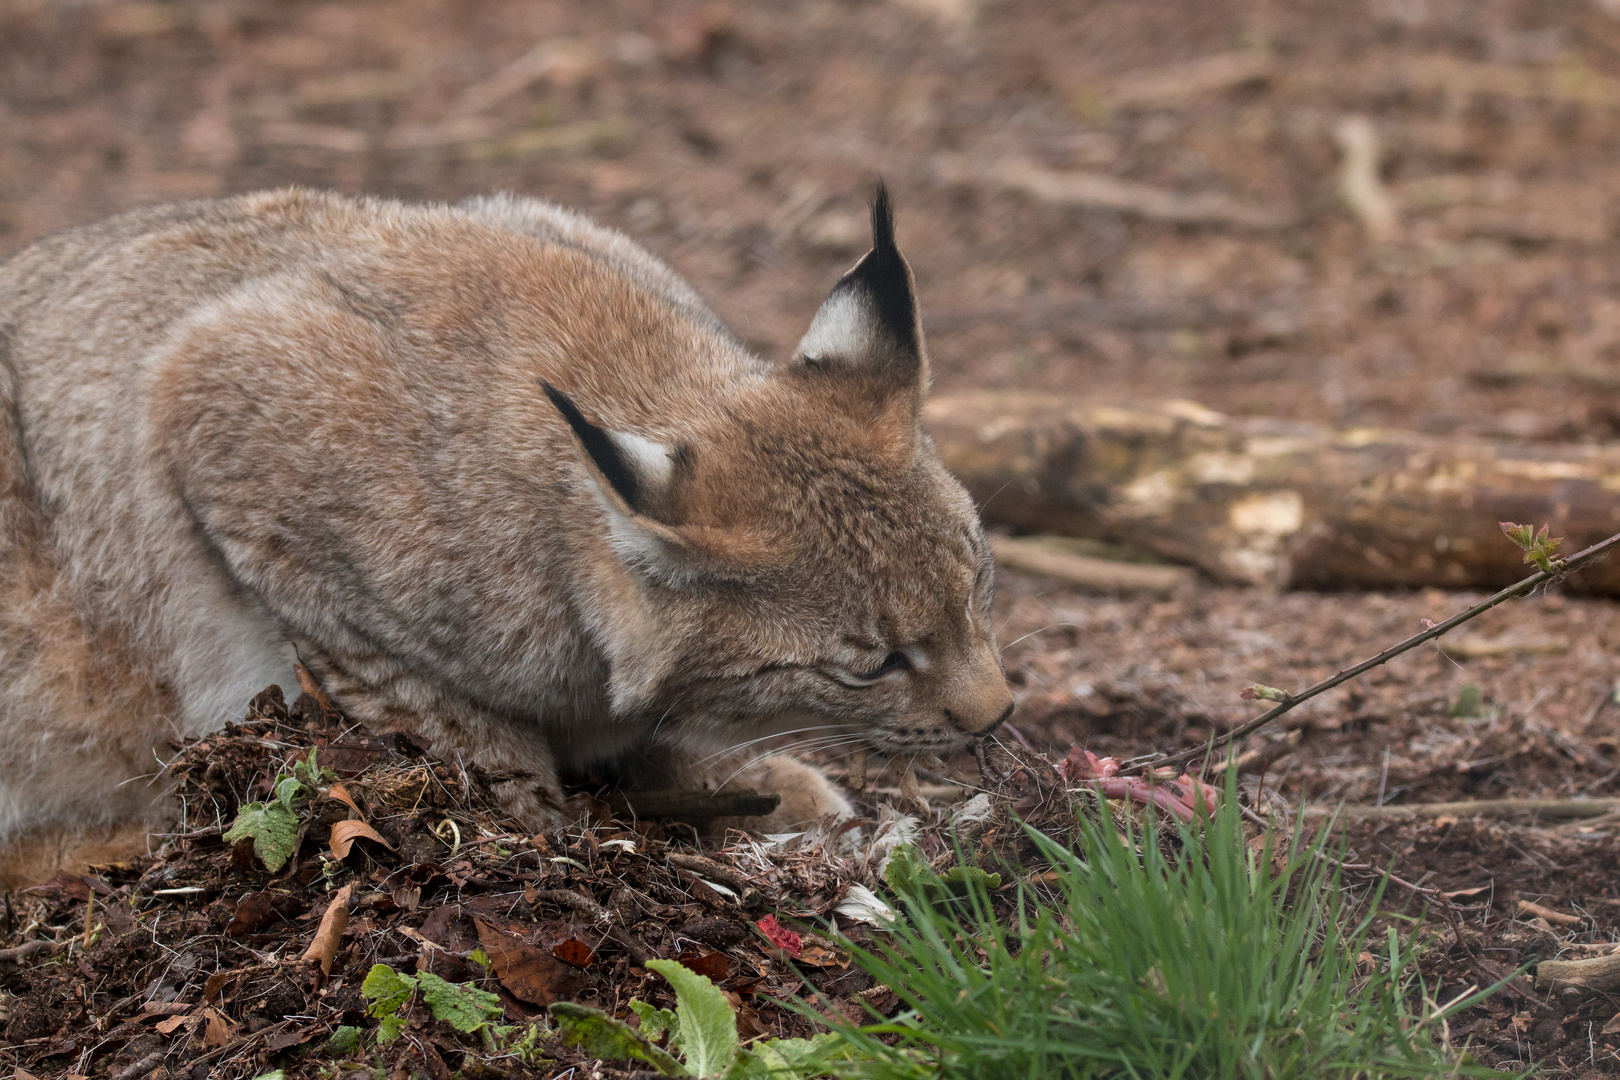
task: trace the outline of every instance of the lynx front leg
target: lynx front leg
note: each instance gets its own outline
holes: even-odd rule
[[[457,755],[490,771],[519,777],[497,782],[492,788],[503,809],[533,831],[561,825],[563,793],[553,752],[537,730],[526,731],[512,721],[438,689],[384,654],[337,658],[301,644],[300,653],[315,679],[344,713],[378,731],[407,731],[424,739],[440,757],[454,759]]]
[[[759,834],[810,830],[829,827],[856,815],[847,797],[815,766],[784,753],[757,759],[745,750],[714,756],[660,746],[641,749],[623,763],[626,786],[631,789],[678,788],[723,791],[750,790],[779,796],[781,802],[773,813],[764,817],[715,819],[708,831],[721,836],[728,827]]]

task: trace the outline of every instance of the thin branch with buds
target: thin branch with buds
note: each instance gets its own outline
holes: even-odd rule
[[[1121,771],[1123,775],[1177,766],[1201,757],[1213,757],[1216,751],[1267,725],[1307,701],[1399,656],[1441,636],[1500,604],[1528,593],[1537,587],[1595,560],[1620,544],[1620,534],[1616,534],[1564,559],[1546,559],[1545,541],[1525,559],[1545,566],[1541,570],[1441,623],[1435,624],[1374,656],[1348,668],[1296,695],[1290,695],[1270,687],[1253,686],[1245,697],[1280,701],[1274,708],[1224,733],[1207,745],[1172,754],[1154,756],[1125,763]]]

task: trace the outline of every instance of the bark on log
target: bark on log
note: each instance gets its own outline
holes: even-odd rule
[[[1549,523],[1571,553],[1620,529],[1620,446],[1520,444],[1370,429],[1338,430],[1268,419],[1230,418],[1186,401],[1159,402],[1126,409],[1047,394],[981,392],[935,398],[927,408],[927,425],[946,462],[979,502],[987,524],[1114,542],[1199,568],[1220,582],[1295,588],[1502,588],[1531,572],[1498,529],[1497,521]],[[1572,575],[1571,587],[1609,595],[1620,594],[1620,560],[1609,560]]]
[[[1534,982],[1537,990],[1557,989],[1583,993],[1609,992],[1620,988],[1620,954],[1569,961],[1544,961],[1537,964]]]

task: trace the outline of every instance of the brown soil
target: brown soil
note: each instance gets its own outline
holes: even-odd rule
[[[735,4],[389,0],[372,3],[0,1],[0,255],[50,231],[145,202],[297,183],[433,200],[504,188],[553,198],[625,229],[687,274],[744,336],[774,356],[791,348],[832,280],[862,249],[863,196],[879,172],[897,193],[902,241],[917,270],[939,387],[1030,387],[1114,398],[1184,395],[1232,412],[1524,439],[1610,439],[1620,428],[1620,309],[1614,298],[1620,151],[1620,23],[1606,2],[1378,0],[1368,5],[897,0]],[[1516,603],[1475,623],[1470,635],[1564,650],[1455,661],[1427,649],[1297,712],[1264,777],[1280,801],[1425,801],[1504,796],[1620,794],[1613,655],[1620,626],[1611,603],[1554,596]],[[1296,689],[1466,604],[1458,595],[1278,596],[1211,589],[1167,603],[1087,597],[1009,575],[1001,604],[1010,668],[1022,698],[1017,730],[1033,748],[1126,754],[1195,745],[1250,712],[1236,693],[1251,680]],[[1355,850],[1448,890],[1490,886],[1431,962],[1442,998],[1572,941],[1615,936],[1615,835],[1462,822],[1358,827]],[[204,889],[148,944],[45,967],[0,965],[13,1000],[3,1061],[102,1074],[206,1028],[158,1038],[137,1003],[173,992],[198,1006],[208,970],[259,964],[251,940],[225,935],[239,893],[222,888],[228,852],[197,839],[181,861]],[[1451,1025],[1486,1061],[1545,1060],[1550,1076],[1620,1075],[1620,1036],[1602,1034],[1620,1002],[1558,1002],[1523,988]],[[1281,228],[1179,225],[1098,209],[1059,207],[973,179],[978,166],[1016,159],[1242,201],[1292,218]],[[1386,144],[1383,173],[1403,212],[1400,237],[1373,245],[1336,194],[1335,125],[1349,113],[1371,117]],[[281,1000],[246,976],[220,1009],[259,1055],[312,1000]],[[657,875],[644,948],[668,950],[708,909]],[[35,917],[70,934],[85,905],[71,883],[11,903],[7,943]],[[1261,59],[1255,78],[1199,94],[1165,91],[1192,61],[1218,53]],[[460,871],[419,883],[425,896],[488,897],[479,855]],[[644,993],[623,945],[604,945],[599,994]],[[581,931],[566,911],[522,899],[506,910],[532,917],[537,943]],[[1515,915],[1518,898],[1589,916],[1579,933],[1546,931]],[[155,887],[146,864],[105,874],[125,899]],[[548,41],[532,80],[490,77]],[[576,881],[605,904],[614,896],[610,875]],[[276,909],[307,934],[315,907]],[[393,937],[385,955],[416,953],[414,941]]]
[[[1612,602],[1550,594],[1511,603],[1477,619],[1450,641],[1507,647],[1504,655],[1459,661],[1428,645],[1298,708],[1272,729],[1253,734],[1239,749],[1272,751],[1264,768],[1243,776],[1251,796],[1260,783],[1277,806],[1438,802],[1481,799],[1620,795],[1620,707],[1614,703],[1620,612]],[[1194,747],[1260,711],[1238,694],[1253,682],[1297,691],[1482,599],[1468,594],[1266,595],[1255,591],[1210,589],[1170,602],[1079,595],[1028,577],[1003,575],[1000,628],[1021,705],[1003,742],[1053,754],[1071,739],[1099,754],[1127,756]],[[1474,820],[1461,821],[1360,823],[1348,831],[1353,854],[1417,884],[1446,891],[1475,890],[1456,899],[1462,944],[1446,919],[1428,917],[1439,943],[1422,965],[1443,1002],[1474,984],[1485,986],[1538,959],[1562,958],[1568,944],[1620,941],[1620,829]],[[1488,1064],[1540,1063],[1549,1076],[1620,1076],[1620,1023],[1603,1030],[1620,1012],[1620,1001],[1608,996],[1567,1001],[1537,992],[1524,976],[1496,998],[1451,1022],[1451,1038]],[[1578,927],[1554,926],[1518,910],[1521,899],[1584,918]],[[1415,913],[1429,902],[1391,887],[1390,908]]]

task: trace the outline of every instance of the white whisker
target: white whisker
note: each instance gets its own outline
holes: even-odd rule
[[[752,739],[729,745],[699,760],[697,764],[702,765],[723,756],[772,739],[783,738],[801,733],[822,730],[840,729],[843,725],[831,724],[821,724],[780,732],[775,732]]]
[[[1078,624],[1063,622],[1056,622],[1040,628],[1024,635],[1014,641],[1002,646],[1004,651],[1013,647],[1027,639],[1043,633],[1049,630],[1061,627],[1078,627]]]

